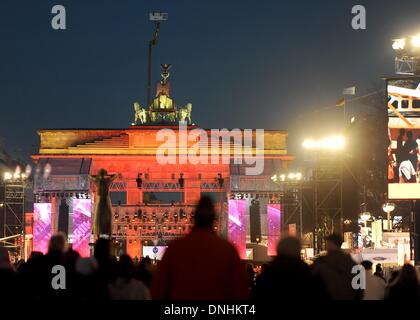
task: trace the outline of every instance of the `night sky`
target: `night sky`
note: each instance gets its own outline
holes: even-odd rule
[[[160,63],[173,63],[171,78],[174,97],[180,107],[190,101],[193,105],[193,121],[205,128],[249,128],[282,129],[290,131],[290,149],[297,154],[303,137],[321,129],[326,133],[336,131],[339,114],[335,108],[324,109],[339,100],[343,88],[356,85],[359,94],[384,87],[381,77],[393,74],[394,66],[391,39],[420,32],[420,1],[373,0],[369,1],[352,0],[305,1],[193,0],[106,0],[38,1],[0,0],[0,135],[10,153],[27,155],[37,151],[38,143],[37,128],[126,128],[133,120],[133,102],[138,101],[145,107],[146,93],[147,45],[153,31],[153,25],[148,20],[148,12],[156,10],[169,12],[169,20],[162,25],[160,40],[154,52],[154,81],[158,80]],[[351,28],[351,7],[361,3],[367,8],[367,30],[357,32]],[[67,8],[67,30],[58,31],[51,29],[51,8],[57,3]]]

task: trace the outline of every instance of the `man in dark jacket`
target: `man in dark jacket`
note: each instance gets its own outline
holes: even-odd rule
[[[327,254],[316,259],[312,267],[314,274],[320,277],[324,283],[327,291],[331,299],[336,300],[354,300],[361,299],[362,295],[362,290],[353,289],[352,284],[352,279],[357,274],[352,274],[352,269],[356,264],[348,254],[341,250],[342,240],[341,235],[333,234],[326,238],[326,244]]]
[[[277,255],[272,262],[260,276],[256,285],[254,298],[264,301],[269,300],[298,302],[307,301],[319,301],[328,299],[322,285],[312,273],[310,267],[301,259],[300,254],[301,247],[300,242],[297,238],[287,237],[279,241],[277,251]]]

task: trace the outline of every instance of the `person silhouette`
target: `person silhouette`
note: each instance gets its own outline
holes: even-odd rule
[[[390,300],[395,300],[407,302],[408,301],[413,301],[420,302],[420,287],[418,279],[415,268],[409,264],[405,264],[401,269],[396,277],[390,283],[388,290],[387,299]]]
[[[313,275],[311,269],[302,259],[300,255],[301,247],[300,241],[294,237],[285,237],[280,240],[277,247],[277,255],[269,265],[265,269],[257,281],[254,298],[261,301],[317,301],[324,301],[328,300],[326,289],[320,279]]]
[[[412,164],[413,168],[416,169],[417,167],[417,161],[418,147],[419,149],[417,142],[413,139],[413,135],[412,131],[408,131],[406,132],[407,140],[404,145],[405,151],[407,155],[407,159],[405,160],[409,160]]]
[[[316,259],[312,265],[313,273],[321,279],[324,283],[329,296],[332,300],[358,300],[362,298],[362,292],[358,290],[354,290],[351,284],[353,276],[352,269],[356,264],[353,260],[350,255],[341,250],[341,246],[343,242],[341,235],[337,234],[331,234],[325,238],[326,244],[327,254]]]
[[[216,215],[212,200],[208,197],[201,197],[195,212],[195,224],[191,232],[186,236],[171,242],[158,266],[156,274],[152,280],[152,298],[159,300],[234,300],[247,299],[250,294],[248,286],[248,279],[245,266],[241,261],[235,247],[227,241],[220,238],[213,229],[213,225]]]

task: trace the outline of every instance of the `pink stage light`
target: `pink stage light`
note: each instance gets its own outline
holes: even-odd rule
[[[73,225],[72,242],[72,246],[73,250],[77,251],[82,257],[90,257],[90,249],[89,242],[90,244],[91,224],[91,199],[73,199]]]
[[[51,219],[52,207],[51,203],[34,203],[34,212],[33,235],[33,251],[38,251],[43,253],[47,253],[49,240],[51,236],[52,228]]]
[[[241,259],[246,259],[246,206],[247,200],[229,200],[229,211],[228,218],[229,216],[228,229],[228,238],[236,248]]]
[[[277,244],[280,239],[281,233],[281,211],[280,204],[267,204],[267,219],[268,237],[268,241],[267,252],[268,256],[277,256]]]

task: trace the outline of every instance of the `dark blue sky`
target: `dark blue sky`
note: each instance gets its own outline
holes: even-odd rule
[[[257,128],[290,130],[292,150],[297,149],[302,137],[311,134],[320,125],[325,132],[336,130],[331,115],[337,118],[339,114],[333,110],[314,113],[316,109],[334,105],[344,87],[356,85],[360,94],[383,86],[381,77],[393,74],[393,54],[390,40],[395,37],[420,33],[420,1],[372,0],[368,1],[350,0],[307,1],[193,0],[78,0],[66,1],[0,0],[0,135],[4,138],[9,151],[34,152],[38,145],[37,128],[98,128],[127,127],[132,121],[134,100],[144,106],[146,97],[147,42],[152,35],[152,25],[148,20],[148,13],[154,9],[169,12],[169,21],[162,26],[160,41],[154,53],[154,76],[156,81],[159,63],[173,63],[171,78],[174,96],[179,106],[192,101],[194,122],[205,128]],[[367,31],[354,31],[351,27],[351,7],[356,4],[364,4],[367,10]],[[56,4],[63,4],[67,10],[67,31],[56,31],[51,28],[51,7]]]

